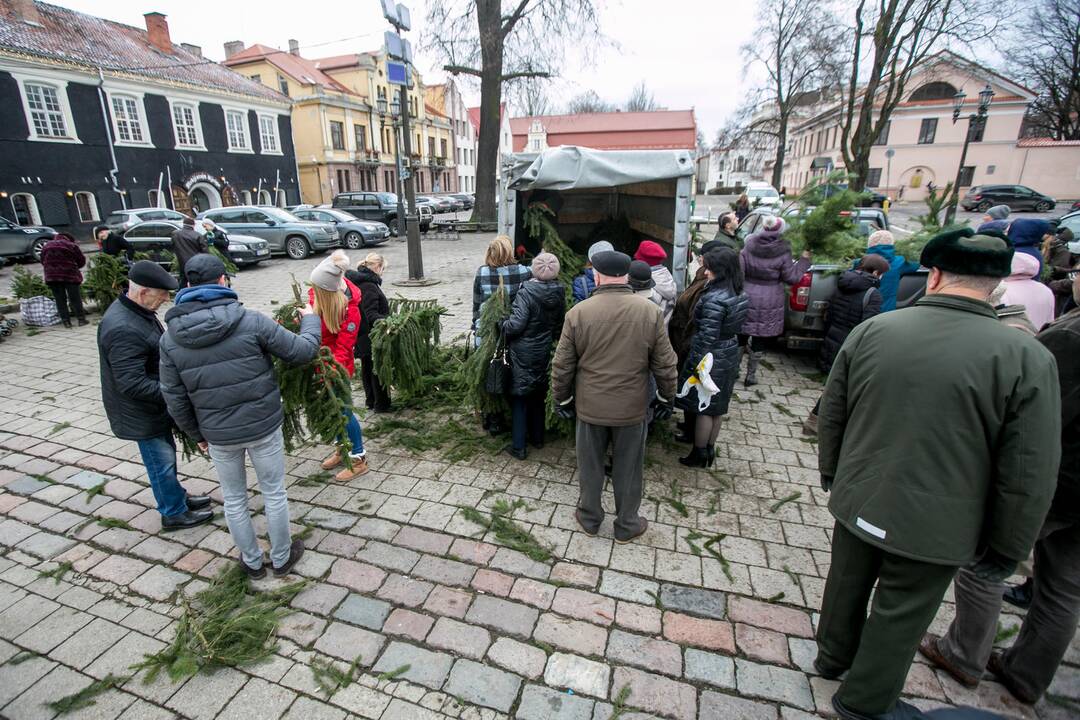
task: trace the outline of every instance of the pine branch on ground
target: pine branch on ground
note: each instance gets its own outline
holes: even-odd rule
[[[116,676],[110,673],[104,678],[93,682],[82,690],[46,704],[49,709],[58,714],[62,715],[95,705],[97,696],[123,684],[129,680],[131,676]]]
[[[505,546],[518,551],[539,562],[549,562],[552,558],[552,552],[542,545],[533,535],[513,521],[510,517],[514,511],[525,506],[525,501],[520,498],[511,503],[502,498],[494,503],[490,516],[486,516],[474,507],[459,506],[464,519],[481,526],[487,531],[493,532],[497,540]]]
[[[39,572],[39,577],[44,578],[50,578],[54,579],[55,584],[59,584],[65,575],[73,570],[73,563],[70,561],[62,561],[52,570]]]

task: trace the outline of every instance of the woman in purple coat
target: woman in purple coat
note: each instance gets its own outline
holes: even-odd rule
[[[740,256],[745,276],[745,291],[750,301],[750,309],[740,337],[743,354],[750,356],[744,382],[746,386],[756,385],[756,370],[767,342],[783,333],[786,295],[786,285],[796,283],[810,267],[810,253],[805,251],[798,260],[793,260],[790,244],[780,236],[785,228],[784,222],[778,215],[764,218],[761,229],[749,236]]]
[[[59,232],[54,238],[44,245],[41,255],[45,281],[53,293],[59,315],[65,327],[72,328],[71,316],[75,315],[80,326],[88,325],[80,294],[80,289],[83,279],[80,269],[85,266],[86,260],[79,246],[71,236]]]

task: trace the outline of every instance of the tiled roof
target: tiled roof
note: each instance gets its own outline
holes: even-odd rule
[[[448,116],[436,107],[429,103],[425,102],[425,109],[428,114],[434,115],[440,117],[444,119],[448,119]]]
[[[283,95],[212,61],[189,52],[179,45],[173,44],[173,54],[167,54],[150,45],[146,30],[41,2],[35,2],[41,25],[32,25],[19,20],[6,13],[0,13],[0,52],[43,59],[151,79],[238,94],[275,102],[289,102]]]
[[[467,108],[467,112],[471,123],[474,127],[477,133],[479,133],[480,127],[481,107],[474,107],[472,108]],[[500,121],[506,110],[506,104],[502,103],[500,106]]]
[[[325,70],[344,69],[342,68],[357,66],[366,58],[371,60],[371,55],[363,53],[353,53],[351,54],[340,55],[316,59],[313,61],[320,69]]]
[[[613,150],[622,149],[690,149],[696,147],[696,124],[692,110],[673,111],[593,113],[587,114],[512,118],[510,122],[515,153],[524,150],[532,122],[539,120],[547,132],[548,146],[577,145],[597,149]]]
[[[255,44],[233,55],[224,61],[225,66],[236,67],[255,61],[265,60],[298,82],[307,85],[319,85],[334,91],[353,94],[348,88],[324,72],[316,62],[288,52],[260,44]]]
[[[1080,146],[1080,140],[1056,140],[1052,138],[1024,138],[1017,141],[1017,146],[1022,148],[1027,147],[1067,147]]]

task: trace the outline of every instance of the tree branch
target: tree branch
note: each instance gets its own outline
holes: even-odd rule
[[[504,82],[511,80],[523,78],[552,78],[552,73],[545,71],[518,71],[501,75],[501,81]]]
[[[524,14],[531,0],[520,0],[518,5],[511,14],[503,19],[501,30],[503,37],[507,36],[512,31],[514,27]]]
[[[481,70],[469,67],[457,65],[444,65],[442,69],[454,75],[464,74],[471,75],[478,77],[482,77],[482,72]]]

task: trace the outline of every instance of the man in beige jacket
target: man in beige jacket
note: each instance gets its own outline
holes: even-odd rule
[[[652,403],[655,420],[666,420],[671,414],[677,379],[677,361],[659,308],[648,299],[635,295],[627,283],[631,258],[620,252],[603,252],[592,259],[596,288],[590,298],[574,306],[567,314],[552,366],[552,391],[558,414],[567,418],[577,417],[576,442],[580,490],[576,520],[586,533],[595,537],[604,518],[601,498],[605,480],[604,463],[609,444],[613,445],[612,479],[616,510],[614,533],[617,543],[627,543],[645,532],[648,522],[638,514],[643,488],[644,447],[647,434],[647,411]],[[655,380],[655,394],[650,381]]]

